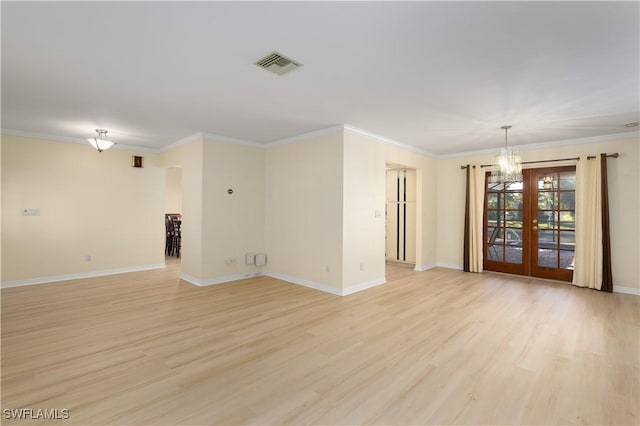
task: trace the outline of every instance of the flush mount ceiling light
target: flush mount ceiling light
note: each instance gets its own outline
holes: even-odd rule
[[[638,121],[633,121],[635,122],[629,122],[624,124],[624,126],[629,128],[634,127],[638,127],[639,123]]]
[[[110,148],[116,143],[108,139],[107,139],[106,135],[109,131],[102,129],[96,129],[97,134],[98,133],[97,137],[87,139],[90,144],[96,149],[101,152]]]
[[[499,169],[492,172],[490,179],[491,182],[496,183],[506,183],[522,181],[522,161],[521,156],[508,147],[507,136],[507,132],[513,126],[507,125],[501,127],[505,132],[505,145],[500,154],[496,158]]]

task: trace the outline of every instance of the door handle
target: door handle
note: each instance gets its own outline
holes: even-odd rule
[[[537,231],[538,229],[538,227],[537,226],[533,226],[532,229],[533,231]]]

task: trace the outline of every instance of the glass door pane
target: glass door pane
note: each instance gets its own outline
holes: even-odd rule
[[[499,183],[493,183],[486,180],[485,224],[485,261],[491,264],[490,270],[514,273],[521,273],[523,269],[523,253],[524,199],[524,187],[523,182]]]
[[[535,170],[535,185],[537,196],[536,211],[532,213],[532,217],[537,219],[532,222],[532,230],[536,246],[533,253],[534,257],[531,272],[533,276],[555,279],[571,279],[574,259],[575,245],[575,184],[576,176],[574,167],[563,167],[559,168]]]

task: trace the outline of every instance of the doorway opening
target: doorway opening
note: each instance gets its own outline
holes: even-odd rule
[[[416,199],[416,182],[417,170],[403,165],[387,163],[386,168],[386,193],[385,216],[385,256],[386,264],[392,266],[400,272],[403,268],[412,271],[416,263],[417,204]]]
[[[166,168],[165,193],[165,262],[166,266],[180,264],[182,241],[182,168],[178,166]]]

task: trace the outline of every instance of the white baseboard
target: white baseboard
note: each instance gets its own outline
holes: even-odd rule
[[[417,263],[414,269],[414,270],[420,272],[426,271],[434,268],[438,266],[437,264],[425,265],[417,265]]]
[[[442,267],[450,269],[461,270],[463,270],[463,265],[450,263],[442,262],[438,262],[437,265],[438,267]]]
[[[321,291],[327,293],[339,296],[346,296],[361,291],[384,284],[386,283],[386,279],[383,277],[367,282],[354,285],[341,289],[304,279],[270,271],[265,271],[263,275],[267,276],[291,283]]]
[[[245,273],[223,276],[209,279],[200,279],[184,273],[179,274],[179,278],[192,284],[200,287],[220,284],[252,278],[262,275],[262,272],[249,272]]]
[[[621,286],[614,285],[613,292],[620,293],[636,295],[640,296],[640,288],[629,287]],[[440,263],[438,263],[438,266],[447,268],[454,269],[462,270],[463,268],[459,265]],[[484,271],[487,272],[503,275],[508,275],[516,277],[526,277],[519,275],[507,274],[498,272],[488,271]],[[541,278],[529,277],[525,278],[533,278],[546,281],[552,281],[554,282],[570,284],[563,281],[553,280],[546,280]]]
[[[166,264],[163,263],[159,264],[154,264],[104,270],[84,272],[71,274],[52,276],[48,276],[33,278],[19,280],[7,281],[1,283],[1,288],[6,288],[30,285],[42,284],[63,281],[103,276],[142,271],[165,268]]]
[[[346,288],[342,289],[341,294],[342,296],[346,296],[355,293],[387,283],[385,277],[382,277],[377,279],[367,282],[350,286]]]
[[[270,271],[264,271],[263,275],[267,276],[291,283],[299,285],[317,290],[335,295],[342,296],[342,292],[341,289],[308,280],[295,277]]]
[[[636,295],[640,296],[640,290],[639,288],[635,288],[622,286],[618,286],[614,285],[613,288],[613,292],[628,294]]]

